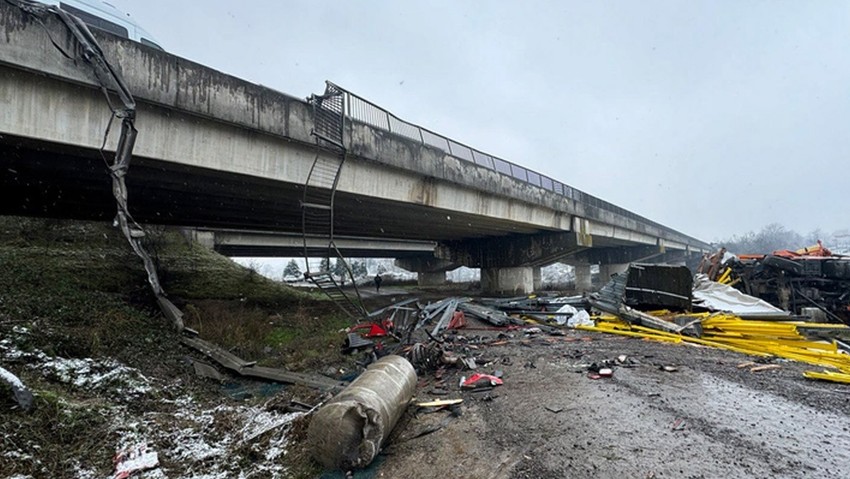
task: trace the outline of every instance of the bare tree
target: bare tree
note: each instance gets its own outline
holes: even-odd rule
[[[749,232],[741,236],[734,236],[730,239],[721,243],[729,251],[736,254],[769,254],[776,250],[787,249],[796,249],[805,246],[806,242],[800,234],[777,223],[772,223],[764,227],[757,233]]]

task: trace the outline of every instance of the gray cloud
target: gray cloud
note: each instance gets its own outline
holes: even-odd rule
[[[160,0],[111,0],[132,15],[171,52],[252,81],[301,97],[320,91],[328,78],[406,118],[488,152],[541,172],[689,234],[712,240],[779,222],[803,232],[819,227],[829,230],[848,227],[848,174],[850,170],[850,62],[845,51],[850,43],[850,7],[843,1],[799,2],[718,1],[706,2],[645,1],[641,2],[534,2],[436,1],[432,2],[230,1],[183,2]]]

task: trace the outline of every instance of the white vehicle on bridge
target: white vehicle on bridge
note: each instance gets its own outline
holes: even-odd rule
[[[159,50],[163,50],[152,36],[132,19],[129,15],[121,11],[111,4],[101,0],[67,0],[63,1],[53,0],[38,0],[42,3],[57,7],[81,19],[87,26],[114,34],[121,37],[130,39]]]

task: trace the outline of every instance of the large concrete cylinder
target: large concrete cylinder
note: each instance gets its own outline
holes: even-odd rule
[[[339,394],[315,413],[308,428],[307,441],[314,459],[327,468],[347,470],[366,466],[374,459],[400,417],[404,412],[415,391],[417,378],[414,368],[405,358],[390,354],[378,360]]]

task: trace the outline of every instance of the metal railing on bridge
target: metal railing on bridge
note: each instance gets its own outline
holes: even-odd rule
[[[420,126],[404,121],[383,108],[343,88],[330,83],[336,88],[345,93],[345,114],[348,118],[440,150],[453,157],[497,172],[585,204],[672,232],[670,228],[565,184],[547,176],[476,149]]]

